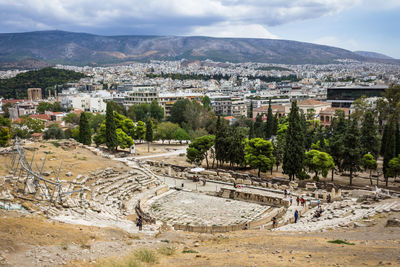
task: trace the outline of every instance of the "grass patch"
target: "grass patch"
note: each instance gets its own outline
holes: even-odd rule
[[[186,249],[181,252],[183,253],[197,253],[199,252],[191,249]]]
[[[82,244],[79,246],[83,249],[86,249],[90,250],[91,246],[90,244]]]
[[[157,261],[157,257],[155,253],[151,250],[146,248],[142,248],[134,252],[135,258],[140,261],[142,262],[149,263],[154,263]]]
[[[338,240],[334,240],[328,241],[328,243],[339,244],[351,245],[355,245],[355,243],[350,243],[342,240],[336,239]]]
[[[80,158],[78,156],[78,160],[81,160],[86,161],[87,159],[85,156]]]
[[[170,256],[175,254],[176,252],[176,248],[172,246],[163,246],[158,249],[158,253],[163,255]]]
[[[64,242],[63,241],[60,245],[60,246],[62,250],[67,250],[68,248],[68,243]]]
[[[131,239],[136,240],[140,240],[141,239],[139,235],[129,234],[128,233],[128,238]]]
[[[58,142],[54,141],[52,141],[51,144],[53,144],[57,149],[60,145]]]
[[[169,240],[161,240],[161,242],[168,243],[169,243]]]

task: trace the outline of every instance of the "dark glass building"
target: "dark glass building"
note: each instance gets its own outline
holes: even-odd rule
[[[375,86],[373,87],[336,87],[327,89],[327,102],[332,103],[332,107],[340,107],[349,108],[354,101],[364,95],[367,97],[381,97],[387,86]]]

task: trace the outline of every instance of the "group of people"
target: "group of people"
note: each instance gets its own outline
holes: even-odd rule
[[[321,206],[319,206],[319,207],[315,212],[313,217],[316,218],[318,218],[322,215],[323,211]]]
[[[200,182],[200,178],[198,176],[194,176],[192,180],[194,181],[192,182],[196,182],[194,183],[199,182]],[[204,179],[206,178],[202,179],[202,183],[204,187],[206,184],[206,179]]]
[[[301,207],[302,205],[304,208],[306,201],[303,197],[301,197],[297,196],[296,200],[297,204],[298,207],[301,203]]]
[[[236,188],[240,188],[238,189],[242,188],[242,186],[238,184],[235,182],[234,181],[233,187]]]

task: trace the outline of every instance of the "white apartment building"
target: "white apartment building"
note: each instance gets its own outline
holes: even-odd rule
[[[71,108],[77,109],[85,111],[94,112],[104,113],[106,110],[106,103],[104,100],[108,98],[111,95],[106,91],[96,91],[91,94],[87,93],[82,93],[71,95],[61,96],[61,106],[66,109]]]

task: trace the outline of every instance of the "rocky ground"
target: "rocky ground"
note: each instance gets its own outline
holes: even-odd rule
[[[39,165],[44,156],[48,157],[45,171],[49,173],[48,178],[53,179],[62,158],[64,168],[60,177],[66,191],[80,189],[84,191],[64,196],[64,204],[51,205],[45,200],[42,188],[34,200],[26,197],[19,182],[1,164],[0,173],[0,206],[8,209],[10,203],[20,203],[16,210],[0,210],[0,266],[113,266],[134,257],[134,266],[147,265],[132,255],[144,247],[154,252],[154,266],[314,266],[353,266],[400,265],[400,202],[398,196],[390,196],[387,191],[350,190],[336,191],[332,189],[333,203],[322,202],[323,213],[317,219],[314,215],[318,208],[315,204],[317,198],[325,200],[328,190],[316,189],[312,183],[308,189],[298,188],[293,184],[289,185],[293,198],[285,213],[278,220],[278,227],[271,230],[271,222],[248,230],[225,233],[192,233],[173,230],[171,226],[178,222],[196,225],[232,224],[260,218],[274,208],[253,203],[215,197],[222,188],[233,188],[230,182],[233,178],[227,173],[219,173],[223,180],[208,181],[206,186],[181,177],[190,177],[185,171],[175,171],[161,163],[151,166],[126,155],[118,158],[99,149],[85,147],[69,142],[25,143],[28,159],[35,153],[34,163]],[[246,183],[243,179],[243,187],[235,190],[275,198],[288,202],[290,198],[283,194],[284,185],[267,182]],[[147,216],[147,211],[159,221],[155,224],[146,223],[140,232],[135,223],[137,209]],[[177,153],[176,147],[158,145],[153,147],[153,154]],[[310,205],[303,209],[294,200],[297,195],[305,197]],[[292,223],[295,209],[302,213],[298,223]],[[181,188],[183,182],[185,191],[166,191],[166,186]],[[211,171],[207,177],[217,177]],[[6,161],[7,155],[3,154],[1,160]],[[143,156],[147,157],[147,152],[138,152]],[[333,244],[328,241],[340,240]],[[144,145],[138,151],[144,150]]]

